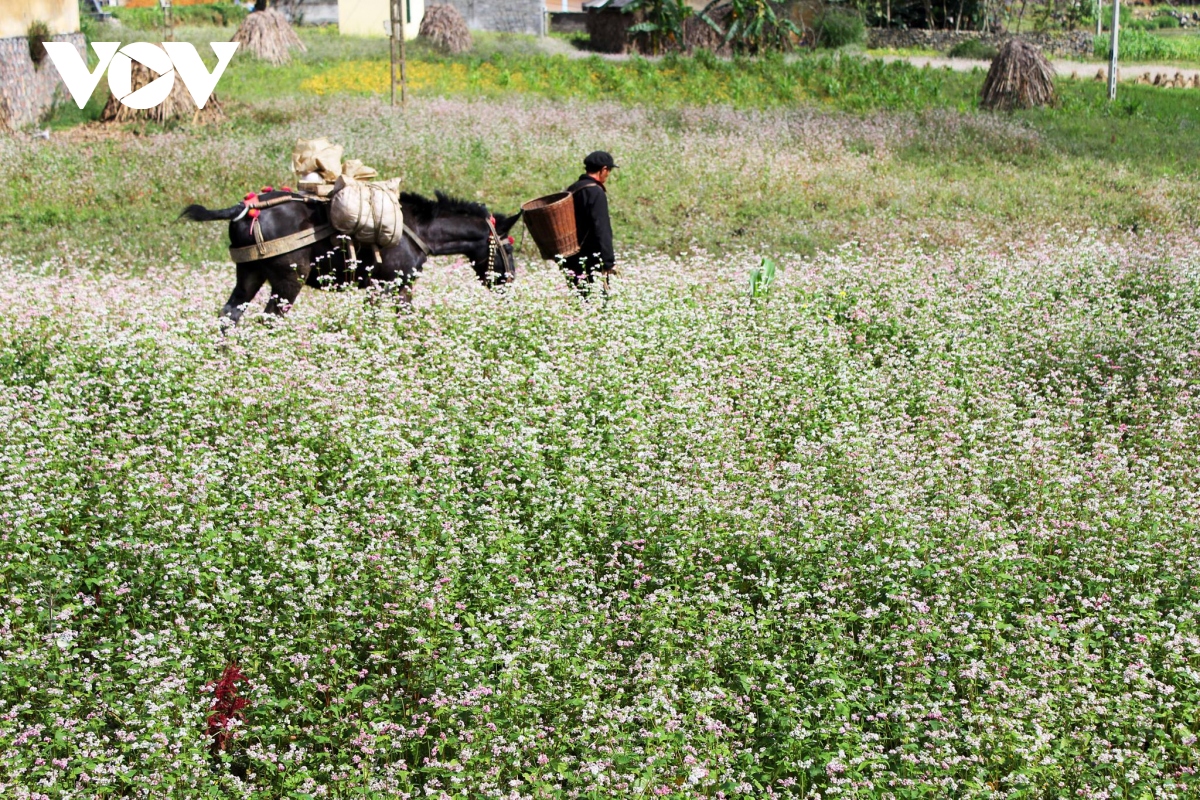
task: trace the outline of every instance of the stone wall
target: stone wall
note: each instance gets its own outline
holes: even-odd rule
[[[27,37],[0,38],[0,129],[14,130],[38,122],[54,101],[56,94],[66,102],[71,102],[55,68],[48,56],[36,67],[32,60]],[[85,40],[82,32],[54,35],[53,40],[70,42],[84,56]]]
[[[976,39],[998,46],[1014,35],[1010,33],[986,33],[974,31],[965,31],[914,29],[884,29],[874,28],[867,31],[867,47],[872,48],[884,48],[897,49],[920,48],[945,52],[961,42]],[[1018,37],[1039,47],[1048,55],[1059,56],[1093,56],[1093,34],[1081,31],[1066,33],[1023,33]]]
[[[1014,36],[1013,34],[985,34],[979,31],[928,30],[921,28],[869,28],[866,32],[866,46],[873,48],[905,49],[920,48],[945,53],[956,44],[977,38],[997,47]],[[1019,36],[1024,40],[1041,48],[1046,55],[1093,55],[1092,35],[1085,31],[1074,31],[1067,34],[1037,34],[1032,31]]]
[[[444,2],[454,6],[458,9],[471,29],[502,32],[538,34],[542,33],[545,0],[429,0],[429,2]]]

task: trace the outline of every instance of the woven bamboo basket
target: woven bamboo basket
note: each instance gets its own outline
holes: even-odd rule
[[[559,192],[530,201],[522,205],[526,225],[539,250],[543,259],[552,260],[577,254],[580,249],[577,236],[572,194],[568,192]]]

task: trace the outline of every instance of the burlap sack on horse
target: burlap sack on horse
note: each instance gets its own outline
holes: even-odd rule
[[[399,196],[400,177],[382,182],[362,182],[344,173],[338,179],[331,194],[330,221],[334,228],[361,243],[385,248],[398,246],[403,236],[403,219]]]
[[[293,149],[292,164],[293,173],[302,180],[333,182],[342,174],[342,158],[344,150],[341,145],[334,145],[325,137],[313,139],[298,139]]]

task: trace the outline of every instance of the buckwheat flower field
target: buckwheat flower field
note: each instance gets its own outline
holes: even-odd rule
[[[1011,240],[979,239],[958,248],[850,242],[816,257],[778,256],[780,276],[763,296],[749,298],[745,280],[762,255],[751,250],[626,251],[609,301],[579,302],[554,270],[523,260],[519,280],[500,294],[478,287],[466,264],[444,261],[428,270],[408,314],[364,303],[361,293],[305,293],[284,323],[252,318],[223,340],[213,317],[231,283],[228,265],[148,267],[133,276],[97,266],[107,254],[82,247],[0,265],[0,796],[19,798],[167,797],[1186,798],[1200,794],[1200,587],[1197,582],[1200,265],[1195,236],[1057,231]]]

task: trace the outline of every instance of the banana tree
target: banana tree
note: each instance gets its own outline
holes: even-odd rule
[[[803,33],[797,25],[782,12],[780,4],[765,0],[712,0],[700,13],[700,18],[723,37],[723,43],[740,53],[754,54],[789,49],[802,38]],[[713,11],[724,11],[721,16],[725,26],[715,20]]]
[[[682,49],[684,36],[683,30],[684,22],[692,13],[691,7],[683,0],[634,0],[623,8],[624,13],[642,12],[643,19],[628,29],[631,34],[642,39],[645,44],[644,50],[657,54],[669,49],[677,50]]]

